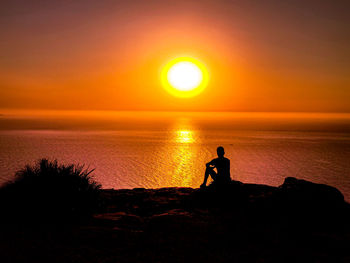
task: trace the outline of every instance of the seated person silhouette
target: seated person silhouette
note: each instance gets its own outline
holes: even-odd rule
[[[216,158],[206,164],[206,168],[205,172],[204,181],[202,185],[200,186],[201,188],[206,186],[207,180],[209,176],[210,175],[214,182],[221,183],[225,184],[231,181],[230,174],[230,161],[229,159],[224,157],[225,152],[224,151],[224,147],[220,146],[217,148],[217,152],[218,158]],[[213,169],[216,168],[217,172]]]

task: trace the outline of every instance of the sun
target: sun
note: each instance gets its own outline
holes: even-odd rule
[[[167,76],[167,78],[169,82],[172,86],[178,90],[183,91],[187,91],[192,90],[198,86],[199,86],[203,78],[203,75],[201,71],[194,63],[187,61],[181,61],[172,66],[169,70]]]
[[[204,90],[208,83],[208,72],[204,64],[196,59],[189,57],[179,57],[172,60],[165,65],[161,73],[161,80],[163,85],[168,92],[176,97],[180,97],[184,98],[193,97],[200,94]]]

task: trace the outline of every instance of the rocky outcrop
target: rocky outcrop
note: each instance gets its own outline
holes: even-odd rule
[[[22,259],[29,262],[192,262],[350,262],[350,208],[343,196],[336,188],[288,177],[280,187],[274,187],[265,185],[249,184],[234,181],[228,185],[212,185],[203,189],[181,188],[102,190],[102,200],[104,200],[104,211],[94,216],[92,220],[58,231],[50,229],[48,236],[46,228],[39,227],[29,234],[21,228],[12,228],[7,226],[2,231],[0,249],[0,255],[12,255],[12,262],[18,262]],[[41,257],[34,257],[36,249]]]
[[[304,203],[310,203],[315,204],[319,203],[324,206],[328,206],[340,204],[344,203],[344,197],[341,192],[337,189],[333,187],[327,185],[314,183],[304,180],[297,179],[292,177],[287,177],[282,185],[279,187],[285,199],[286,199],[290,202],[295,202],[299,204]]]

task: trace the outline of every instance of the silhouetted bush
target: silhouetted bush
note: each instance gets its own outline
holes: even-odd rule
[[[24,221],[32,219],[36,220],[41,219],[50,222],[50,221],[80,219],[90,216],[100,208],[100,191],[101,185],[93,180],[91,174],[94,170],[85,169],[83,165],[71,165],[58,164],[57,160],[51,161],[45,159],[41,159],[33,166],[27,165],[22,169],[17,172],[14,180],[4,185],[0,190],[0,202],[2,214],[2,218],[17,221]]]

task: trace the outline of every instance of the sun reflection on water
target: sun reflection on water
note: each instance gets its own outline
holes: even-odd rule
[[[187,187],[192,187],[200,184],[201,178],[197,175],[203,173],[196,166],[196,161],[200,156],[199,150],[201,146],[201,139],[199,131],[191,122],[189,119],[183,118],[174,121],[173,127],[170,127],[167,133],[168,137],[165,144],[163,145],[160,156],[162,157],[156,161],[160,165],[159,170],[162,174],[157,179],[160,187],[164,185],[178,187],[178,186]]]
[[[189,130],[187,126],[186,129],[174,129],[173,141],[176,143],[171,153],[174,170],[172,172],[172,181],[174,185],[190,186],[193,184],[194,172],[194,166],[193,166],[197,148],[195,142],[196,144],[195,135],[195,131],[190,129]]]
[[[176,132],[176,142],[181,143],[194,143],[193,132],[189,130],[179,130],[177,131]]]

